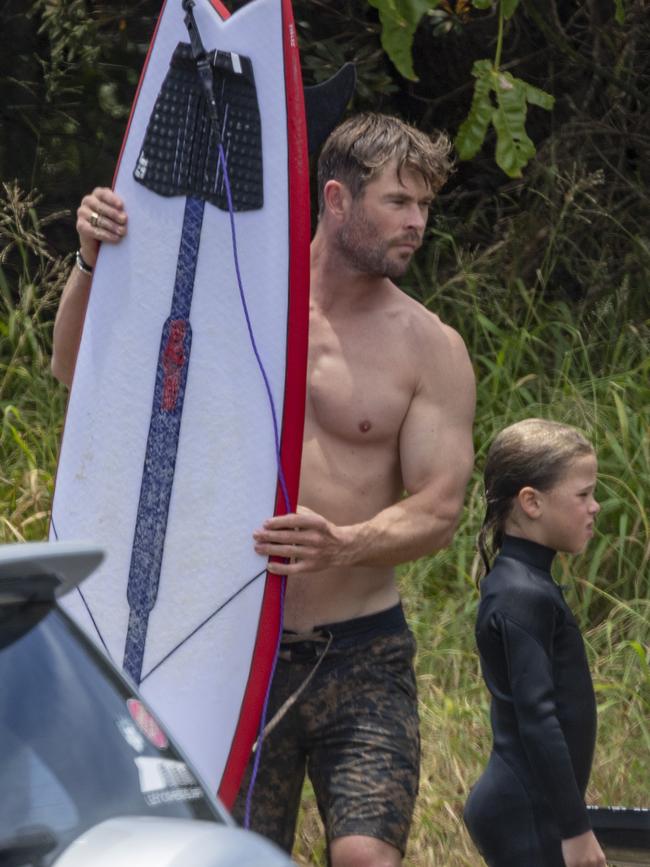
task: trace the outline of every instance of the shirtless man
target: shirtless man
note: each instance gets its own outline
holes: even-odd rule
[[[475,400],[474,375],[461,337],[391,282],[404,274],[423,237],[430,203],[449,173],[448,143],[443,135],[434,141],[394,118],[364,114],[344,122],[326,141],[319,163],[319,220],[311,252],[311,298],[307,407],[298,514],[269,519],[253,536],[257,553],[290,560],[268,565],[272,571],[288,576],[284,618],[285,634],[271,693],[269,719],[280,711],[262,744],[261,762],[249,803],[252,827],[291,850],[304,773],[307,767],[326,829],[332,867],[398,867],[404,852],[418,783],[419,749],[417,705],[413,667],[414,642],[401,609],[393,566],[445,547],[453,538],[473,460],[471,432]],[[64,291],[55,326],[53,372],[65,382],[71,380],[90,281],[77,266]],[[99,241],[118,241],[127,227],[122,202],[109,190],[99,189],[83,200],[77,215],[82,260],[93,266]],[[246,780],[234,815],[243,819],[248,786]],[[93,213],[102,215],[98,228],[89,224]]]

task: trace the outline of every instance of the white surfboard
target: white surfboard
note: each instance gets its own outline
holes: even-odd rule
[[[64,429],[53,503],[51,536],[60,540],[87,539],[107,550],[104,564],[64,605],[77,622],[121,666],[139,614],[136,599],[149,593],[150,610],[140,624],[143,653],[135,669],[141,692],[212,788],[230,805],[234,800],[258,727],[277,646],[281,603],[280,580],[266,574],[266,562],[253,550],[252,533],[268,516],[296,508],[303,424],[308,312],[309,207],[307,142],[297,42],[289,0],[254,0],[231,17],[219,0],[196,0],[193,12],[204,47],[235,89],[242,74],[252,81],[259,111],[262,202],[232,214],[224,204],[224,170],[217,165],[213,186],[222,206],[206,201],[196,248],[188,325],[172,311],[188,195],[165,195],[140,183],[156,160],[155,143],[145,150],[150,121],[179,42],[190,44],[181,0],[166,0],[143,72],[116,173],[115,189],[125,201],[129,219],[128,237],[116,246],[104,245],[98,258]],[[169,413],[179,411],[178,441],[171,461],[150,444],[164,436]],[[227,130],[237,106],[220,102],[224,154],[238,134]],[[244,194],[236,154],[227,153],[234,198]],[[167,507],[161,509],[159,483],[161,471],[169,486]],[[151,577],[148,567],[158,556],[159,575]],[[279,477],[274,412],[282,471]]]

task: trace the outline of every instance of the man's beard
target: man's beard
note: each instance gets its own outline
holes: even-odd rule
[[[381,240],[375,227],[360,210],[355,208],[347,221],[339,229],[336,240],[339,251],[351,266],[361,273],[374,277],[397,279],[403,276],[409,267],[411,256],[406,259],[394,259],[389,256],[391,246],[396,246],[396,242],[419,245],[420,239],[415,234],[406,235],[392,241]]]

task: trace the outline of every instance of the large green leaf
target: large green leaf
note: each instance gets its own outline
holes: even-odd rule
[[[468,115],[459,128],[455,143],[460,159],[467,160],[475,157],[483,143],[491,121],[497,134],[496,161],[505,173],[512,177],[520,177],[522,169],[535,153],[535,148],[525,129],[528,103],[550,110],[554,104],[554,97],[546,92],[495,68],[490,60],[481,60],[474,63],[472,74],[476,79],[472,103]],[[491,94],[494,90],[498,102],[495,108]]]
[[[494,106],[490,94],[493,87],[493,67],[490,60],[480,60],[473,63],[472,74],[476,79],[472,103],[468,115],[461,125],[456,136],[455,145],[460,159],[465,160],[472,159],[478,152],[483,144],[492,117]]]
[[[429,10],[435,8],[440,0],[368,0],[370,5],[378,9],[382,30],[381,41],[384,49],[397,69],[404,77],[414,81],[418,80],[413,68],[412,59],[412,47],[414,34],[423,15]]]
[[[492,6],[492,0],[472,0],[472,4],[475,8],[480,9],[490,9]]]
[[[524,83],[526,99],[529,104],[538,106],[546,110],[552,110],[555,102],[555,97],[543,90],[525,82],[521,82]]]
[[[525,131],[526,109],[526,88],[524,83],[507,73],[499,73],[496,90],[497,106],[491,118],[497,134],[496,162],[509,177],[521,177],[522,169],[536,153],[535,146]]]
[[[625,24],[625,10],[623,0],[615,0],[615,19],[618,24]]]
[[[520,0],[501,0],[503,15],[506,20],[510,19],[516,10],[516,9],[519,4]]]

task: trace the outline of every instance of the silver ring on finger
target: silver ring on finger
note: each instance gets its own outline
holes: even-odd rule
[[[100,214],[96,211],[92,211],[89,220],[90,225],[95,229],[100,228],[99,224],[100,218]]]

